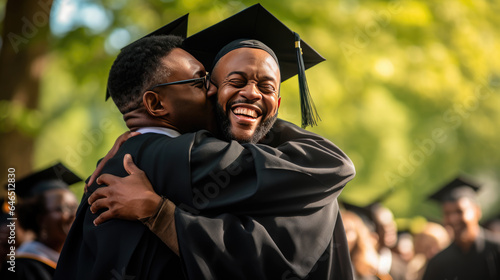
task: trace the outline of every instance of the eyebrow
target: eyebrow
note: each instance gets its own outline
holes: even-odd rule
[[[246,73],[242,71],[231,71],[226,77],[226,78],[230,76],[235,74],[238,75],[245,76],[243,77],[248,78]],[[273,81],[278,83],[278,80],[272,76],[270,76],[266,75],[266,76],[261,77],[261,80],[268,81]]]
[[[199,70],[195,72],[193,77],[195,78],[199,77],[203,77],[205,76],[207,72],[202,70]]]

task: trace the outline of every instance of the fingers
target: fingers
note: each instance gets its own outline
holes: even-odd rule
[[[103,188],[99,188],[95,191],[92,194],[88,199],[88,203],[91,205],[97,200],[102,198],[110,196],[108,188],[101,187]]]
[[[105,208],[109,208],[109,206],[107,204],[107,198],[101,198],[92,202],[90,207],[90,211],[94,214],[98,212],[100,210]]]
[[[112,215],[109,210],[107,211],[105,211],[98,216],[93,222],[95,226],[97,226],[112,218]]]
[[[118,137],[113,146],[103,159],[100,161],[96,169],[92,174],[88,182],[89,187],[93,183],[96,178],[96,177],[100,175],[104,166],[108,161],[110,159],[115,155],[123,143],[132,137],[142,134],[138,132],[133,132],[127,131]],[[87,190],[86,186],[85,188],[85,192]]]
[[[130,132],[128,135],[128,136],[126,140],[127,140],[133,137],[141,134],[142,133],[135,131],[137,132]]]
[[[142,133],[136,132],[126,131],[126,132],[119,136],[115,142],[113,148],[117,148],[121,147],[122,144],[126,141],[132,137],[133,137]]]
[[[124,167],[127,172],[129,175],[136,174],[142,172],[142,170],[137,167],[134,163],[131,155],[130,154],[126,154],[124,157],[123,161]]]
[[[99,163],[97,166],[96,171],[95,169],[91,176],[88,182],[88,186],[92,185],[92,184],[98,175],[99,176],[102,171],[103,168],[105,164],[109,159],[108,157],[107,159],[107,154]],[[86,191],[87,189],[87,185],[86,183],[85,190]]]
[[[110,174],[103,174],[96,179],[96,183],[100,185],[110,185],[116,182],[121,178]]]

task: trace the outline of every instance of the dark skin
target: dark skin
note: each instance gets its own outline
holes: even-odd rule
[[[97,180],[97,184],[111,185],[115,185],[120,189],[120,193],[111,188],[102,188],[99,195],[91,195],[88,200],[92,213],[96,213],[100,209],[104,207],[105,202],[106,206],[110,206],[108,211],[103,212],[99,217],[94,220],[94,224],[98,225],[111,218],[129,219],[136,220],[151,216],[154,212],[161,199],[161,197],[156,194],[145,173],[134,164],[131,156],[128,153],[124,158],[123,163],[125,169],[130,176],[122,178],[106,174],[101,175]],[[132,188],[126,186],[134,186]],[[99,197],[106,197],[101,199]]]
[[[142,127],[161,127],[173,129],[182,133],[203,129],[215,130],[215,124],[212,107],[203,84],[179,84],[166,87],[160,87],[144,92],[142,100],[142,106],[124,115],[125,123],[132,133],[126,133],[119,138],[105,159],[111,158],[121,145],[127,139],[138,134],[136,130]],[[131,157],[124,157],[124,167],[131,176],[122,179],[135,188],[130,189],[120,188],[121,193],[111,193],[112,188],[101,188],[94,192],[95,196],[89,198],[89,203],[92,204],[91,211],[95,213],[96,209],[105,207],[110,209],[100,215],[93,223],[97,225],[112,217],[127,218],[132,213],[134,220],[147,217],[154,213],[162,198],[152,191],[152,187],[141,192],[134,186],[150,186],[149,182],[143,171],[139,170],[133,163]],[[161,60],[166,69],[177,69],[172,71],[165,82],[170,82],[203,77],[206,73],[203,65],[188,53],[181,49],[175,49]],[[97,179],[97,183],[107,185],[117,185],[116,180],[119,178],[106,174]],[[174,223],[171,223],[171,235],[175,240],[169,247],[178,255],[177,237]],[[96,174],[99,174],[105,163],[103,159],[87,184],[92,184]],[[173,213],[175,205],[168,200],[165,206]],[[125,204],[122,198],[133,198]],[[105,197],[109,199],[101,199],[94,204],[95,199]],[[122,215],[125,211],[126,215]]]
[[[151,91],[146,91],[143,95],[141,106],[123,115],[124,120],[127,126],[130,130],[121,135],[116,141],[113,147],[103,159],[89,179],[88,185],[91,185],[102,170],[104,165],[117,151],[123,142],[130,138],[139,134],[135,131],[142,127],[163,127],[172,129],[182,133],[204,129],[214,132],[216,131],[216,126],[213,115],[212,103],[207,99],[216,92],[205,92],[203,85],[197,84],[193,85],[187,84],[181,84],[179,85],[171,85],[167,87],[159,87]],[[188,53],[181,49],[175,49],[168,55],[162,59],[162,63],[166,69],[178,69],[170,74],[165,82],[177,81],[201,77],[205,75],[205,69],[202,64]]]
[[[55,189],[46,191],[43,195],[46,203],[46,213],[40,217],[40,225],[45,234],[41,234],[38,237],[38,241],[44,244],[57,252],[61,252],[65,239],[74,220],[78,203],[73,193],[66,189]]]
[[[266,52],[262,50],[243,48],[230,52],[221,59],[213,71],[213,81],[218,87],[212,86],[207,93],[208,97],[214,95],[219,89],[218,102],[228,109],[226,113],[231,122],[231,128],[233,136],[236,140],[249,138],[255,131],[258,125],[265,119],[275,115],[280,105],[279,88],[280,80],[279,67],[272,57]],[[130,157],[124,157],[124,166],[130,176],[122,178],[107,174],[103,174],[97,179],[97,183],[108,185],[108,188],[100,188],[90,196],[88,200],[91,211],[95,213],[104,207],[110,209],[104,212],[94,220],[94,224],[98,225],[112,218],[117,218],[133,220],[151,216],[157,208],[161,198],[154,191],[144,172],[137,168]],[[170,214],[171,226],[168,227],[167,232],[171,239],[165,244],[178,254],[178,246],[174,220],[175,205],[167,200],[166,205]],[[246,99],[249,103],[241,104],[235,103]],[[243,112],[234,111],[239,107],[244,108]]]
[[[238,140],[236,141],[251,139],[265,119],[276,114],[280,105],[281,98],[279,94],[280,78],[280,71],[276,62],[267,52],[258,49],[242,48],[231,51],[220,59],[213,72],[213,80],[219,90],[217,94],[218,104],[222,107],[223,113],[230,122],[231,139]]]
[[[478,236],[480,231],[479,221],[481,218],[481,211],[478,205],[470,199],[466,197],[463,197],[455,201],[451,201],[443,202],[442,207],[444,219],[444,224],[452,229],[454,236],[454,241],[464,252],[468,251]]]

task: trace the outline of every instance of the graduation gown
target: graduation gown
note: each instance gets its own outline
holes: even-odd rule
[[[425,280],[438,280],[447,279],[474,280],[478,279],[485,280],[496,280],[500,279],[500,241],[496,238],[489,235],[482,228],[480,234],[468,252],[464,252],[457,246],[455,242],[432,258],[429,262],[423,278]]]
[[[36,258],[25,257],[21,257],[16,259],[15,272],[9,271],[6,263],[0,272],[0,279],[7,280],[51,280],[53,277],[55,269],[55,266],[54,266]]]
[[[83,198],[59,261],[55,279],[108,279],[116,274],[137,279],[185,279],[211,279],[232,278],[273,279],[277,276],[284,279],[294,279],[296,274],[302,276],[313,273],[340,277],[340,273],[352,274],[347,247],[343,230],[336,235],[334,229],[342,224],[337,222],[338,206],[335,200],[344,186],[354,175],[354,168],[347,156],[329,141],[286,122],[278,121],[267,139],[271,146],[226,142],[215,139],[206,131],[182,135],[176,138],[155,134],[144,134],[129,139],[106,165],[103,172],[123,176],[127,175],[122,165],[123,155],[130,153],[138,167],[144,170],[158,194],[164,195],[178,205],[175,216],[181,258],[177,257],[151,232],[138,221],[111,220],[97,227],[92,225],[92,220],[98,216],[90,213],[86,201],[88,194]],[[92,185],[90,191],[100,186]]]
[[[52,280],[56,266],[57,258],[59,254],[43,244],[37,241],[28,241],[22,244],[16,251],[16,256],[14,272],[9,270],[10,265],[8,263],[4,263],[0,272],[0,279],[6,280],[10,279],[23,280]]]

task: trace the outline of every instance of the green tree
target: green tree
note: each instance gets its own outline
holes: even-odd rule
[[[400,219],[420,215],[437,218],[439,209],[425,198],[438,187],[459,173],[466,173],[484,184],[487,191],[481,198],[487,217],[498,201],[498,190],[500,159],[499,136],[496,130],[500,121],[500,58],[495,52],[500,49],[500,4],[496,1],[443,1],[377,0],[365,1],[343,0],[278,1],[262,0],[262,4],[322,54],[328,60],[307,71],[309,86],[322,121],[312,130],[330,139],[341,147],[353,160],[357,169],[356,177],[343,192],[341,199],[360,204],[368,204],[385,194],[387,204]],[[75,0],[54,2],[53,14],[62,4],[75,3],[80,20],[74,20],[68,31],[56,32],[55,26],[51,26],[52,33],[42,37],[49,49],[45,56],[46,68],[41,74],[40,97],[38,105],[13,105],[11,97],[4,99],[4,83],[0,83],[3,103],[1,132],[21,131],[35,139],[34,151],[29,151],[23,156],[6,144],[2,145],[2,164],[13,165],[14,159],[34,157],[34,168],[40,168],[60,159],[83,177],[91,173],[97,160],[105,154],[119,134],[126,130],[119,113],[111,102],[104,102],[106,80],[109,69],[120,47],[186,13],[191,13],[188,36],[255,3],[251,1],[169,1]],[[299,124],[300,120],[296,78],[283,83],[280,117]],[[1,79],[11,82],[30,72],[26,69],[16,74],[12,71],[2,72]],[[5,35],[9,13],[5,13],[2,28]],[[4,13],[12,0],[4,3]],[[21,15],[11,15],[20,22]],[[3,38],[2,53],[7,41]]]

